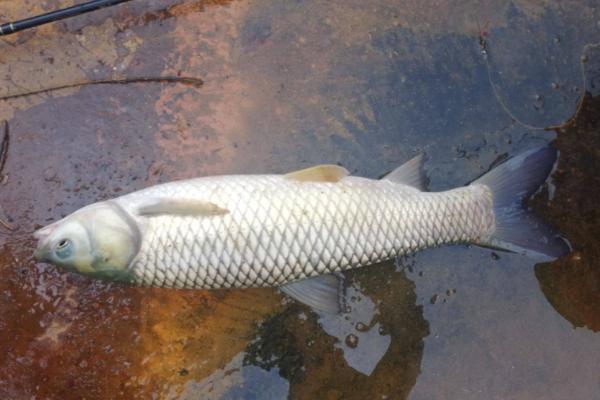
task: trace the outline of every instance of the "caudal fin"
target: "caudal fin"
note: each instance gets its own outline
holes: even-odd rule
[[[549,226],[540,219],[529,212],[525,207],[524,202],[537,191],[550,174],[557,159],[557,150],[550,147],[543,147],[530,150],[508,160],[495,168],[472,183],[485,185],[492,191],[496,229],[489,243],[491,246],[545,260],[558,258],[569,253],[571,249],[568,242],[555,233]]]

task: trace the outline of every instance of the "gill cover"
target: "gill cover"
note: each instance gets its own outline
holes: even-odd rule
[[[128,266],[133,258],[138,252],[140,244],[140,233],[134,220],[116,202],[109,201],[96,203],[81,209],[59,221],[39,230],[34,234],[39,239],[36,257],[40,260],[70,269],[80,273],[98,278],[113,280],[129,280]]]

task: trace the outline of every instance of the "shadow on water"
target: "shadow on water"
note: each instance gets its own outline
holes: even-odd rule
[[[598,261],[600,257],[600,247],[597,242],[600,235],[600,211],[599,207],[600,165],[600,96],[592,97],[591,93],[586,93],[581,111],[570,127],[559,130],[555,144],[560,151],[560,160],[556,171],[553,176],[554,191],[550,207],[538,206],[541,212],[557,224],[558,228],[571,240],[574,251],[572,255],[552,263],[537,265],[535,271],[543,293],[555,309],[575,326],[588,328],[596,332],[600,331],[600,272]]]

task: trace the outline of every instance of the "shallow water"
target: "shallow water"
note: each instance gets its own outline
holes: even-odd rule
[[[0,96],[95,79],[166,75],[194,76],[205,80],[202,88],[160,84],[90,86],[0,102],[0,118],[9,121],[11,139],[0,191],[1,216],[14,230],[0,229],[0,398],[314,399],[434,399],[600,399],[600,215],[598,211],[600,154],[600,46],[600,9],[594,2],[472,1],[231,1],[138,1],[0,40]],[[442,190],[471,182],[499,159],[550,142],[560,150],[560,160],[549,187],[532,201],[532,207],[560,230],[575,249],[570,257],[541,265],[520,256],[467,246],[437,248],[349,274],[352,314],[348,318],[319,315],[269,289],[218,291],[148,290],[90,281],[32,260],[33,230],[86,204],[171,179],[235,172],[286,172],[317,163],[340,163],[357,175],[378,177],[422,150],[430,156],[426,166],[432,190]],[[8,0],[0,5],[0,19],[20,18],[73,3],[61,1]]]

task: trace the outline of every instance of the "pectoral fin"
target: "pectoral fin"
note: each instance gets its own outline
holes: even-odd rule
[[[192,199],[154,199],[142,205],[138,208],[137,213],[143,216],[169,215],[168,214],[183,216],[210,216],[221,215],[229,213],[228,209],[221,207],[217,204],[205,201]]]
[[[343,274],[330,274],[310,278],[287,284],[280,287],[281,291],[298,301],[309,306],[313,309],[333,314],[337,314],[343,311],[345,307],[344,296]]]
[[[286,174],[285,178],[292,180],[304,182],[312,181],[313,182],[337,182],[344,177],[349,175],[349,172],[342,166],[325,164],[315,166]]]

